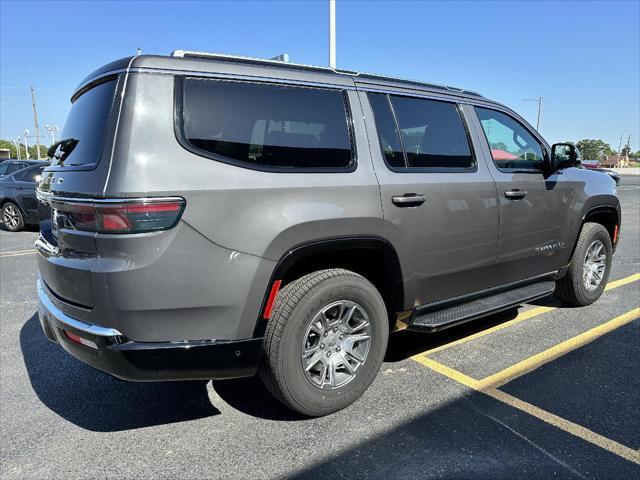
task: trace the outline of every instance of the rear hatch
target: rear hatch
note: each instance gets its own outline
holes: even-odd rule
[[[35,245],[39,251],[38,264],[41,278],[52,293],[61,300],[73,305],[88,308],[93,307],[91,272],[97,257],[95,231],[82,227],[82,222],[90,221],[90,212],[85,209],[84,213],[78,206],[102,197],[109,170],[109,160],[117,115],[116,94],[119,78],[114,76],[98,80],[79,90],[72,99],[72,106],[55,151],[51,165],[44,171],[42,180],[38,187],[40,226],[40,235]]]

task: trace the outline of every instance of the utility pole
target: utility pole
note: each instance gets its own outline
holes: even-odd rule
[[[522,100],[525,101],[537,102],[538,106],[536,129],[538,132],[539,130],[541,113],[542,99],[542,97],[537,97],[539,98],[527,99]]]
[[[631,135],[629,133],[628,139],[626,145],[626,146],[628,150],[628,154],[631,153],[630,142]]]
[[[23,133],[24,133],[24,139],[26,155],[26,160],[29,160],[30,158],[28,147],[28,138],[27,138],[29,134],[30,133],[28,129],[25,129]]]
[[[37,159],[40,160],[40,139],[38,122],[36,106],[35,95],[35,91],[33,86],[31,86],[31,90],[32,102],[34,118],[35,133],[37,146]]]
[[[336,67],[336,42],[335,19],[335,0],[329,0],[329,67],[335,69]]]
[[[621,134],[620,138],[618,151],[618,155],[621,155],[621,151],[622,145],[623,134]]]

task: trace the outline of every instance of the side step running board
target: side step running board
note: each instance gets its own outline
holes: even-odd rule
[[[433,311],[423,312],[417,311],[409,322],[408,329],[432,332],[447,328],[517,306],[517,305],[535,300],[551,294],[555,288],[555,281],[545,281],[524,286],[467,302]]]

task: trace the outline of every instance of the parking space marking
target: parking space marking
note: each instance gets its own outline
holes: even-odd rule
[[[551,361],[593,341],[598,338],[639,318],[640,318],[640,308],[636,308],[628,312],[582,333],[533,356],[519,362],[490,376],[486,377],[479,381],[482,387],[499,387],[514,379],[519,377]]]
[[[483,387],[482,383],[460,372],[432,359],[419,354],[411,358],[417,362],[477,392],[482,393],[498,401],[530,415],[561,430],[571,434],[636,464],[640,464],[640,452],[601,435],[575,423],[526,402],[493,387]]]
[[[621,279],[614,281],[608,283],[604,291],[606,291],[631,283],[635,281],[640,280],[640,273],[637,273]]]
[[[590,430],[582,426],[535,406],[497,389],[491,387],[482,392],[497,400],[543,421],[564,431],[595,445],[600,447],[633,463],[640,464],[640,452]]]
[[[459,371],[447,366],[428,357],[429,351],[414,355],[411,359],[475,391],[479,392],[547,423],[636,464],[640,464],[640,452],[594,432],[580,425],[565,419],[517,398],[496,388],[514,379],[580,347],[612,331],[640,318],[640,308],[636,308],[628,312],[542,352],[481,380],[475,379]]]
[[[540,306],[520,313],[513,319],[499,324],[485,330],[480,331],[473,334],[422,352],[421,354],[432,354],[449,348],[487,335],[492,333],[514,325],[526,320],[557,309],[557,307],[552,307]],[[636,281],[640,280],[640,272],[621,279],[614,281],[608,283],[604,291],[608,291],[615,288],[623,286]]]
[[[10,257],[31,254],[35,253],[35,249],[31,249],[27,250],[20,250],[5,252],[0,253],[0,258],[5,257]]]

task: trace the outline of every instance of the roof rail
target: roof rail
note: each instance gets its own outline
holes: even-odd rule
[[[183,50],[174,50],[170,56],[190,59],[215,60],[254,64],[262,64],[310,70],[341,74],[356,75],[359,73],[345,70],[334,69],[327,67],[291,62],[284,59],[274,58],[267,59],[255,57],[210,52]]]
[[[398,81],[405,82],[426,87],[482,97],[482,95],[474,91],[416,80],[376,74],[367,74],[355,71],[298,63],[278,59],[278,57],[269,59],[211,52],[184,50],[174,50],[170,56],[189,59],[214,60],[261,65],[269,65],[296,69],[300,69],[353,76],[382,80]]]

